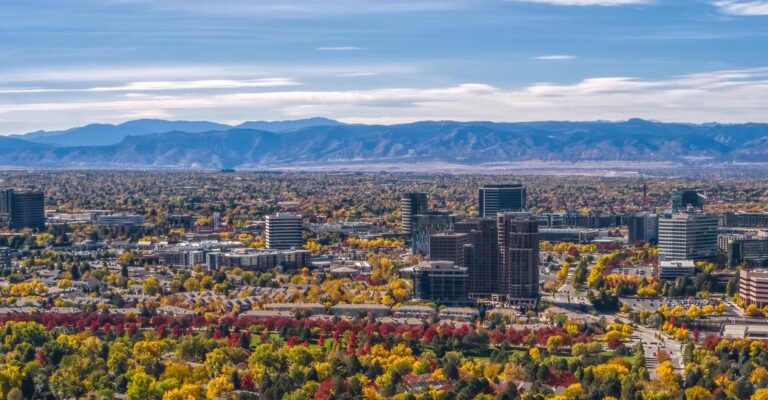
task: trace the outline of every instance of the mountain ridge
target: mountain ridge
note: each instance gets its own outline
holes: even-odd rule
[[[594,162],[673,163],[684,165],[743,163],[768,163],[768,124],[753,123],[737,124],[702,124],[668,123],[637,119],[617,122],[601,121],[572,122],[568,121],[492,122],[423,121],[392,125],[346,124],[322,118],[292,121],[258,121],[232,126],[202,121],[138,120],[110,127],[144,127],[136,134],[125,134],[119,142],[103,145],[65,145],[28,140],[21,136],[4,137],[0,141],[0,164],[43,168],[108,167],[120,169],[161,168],[215,169],[226,168],[256,168],[278,166],[364,163],[448,163],[468,165],[532,161],[567,163]],[[195,129],[147,133],[148,127],[165,128],[179,125]],[[90,132],[113,128],[90,124]]]

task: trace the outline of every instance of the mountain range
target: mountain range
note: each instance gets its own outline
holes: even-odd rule
[[[639,119],[616,122],[599,121],[591,122],[548,121],[519,123],[428,121],[394,125],[345,124],[325,117],[290,121],[253,121],[234,126],[205,121],[136,120],[117,125],[94,124],[62,131],[38,131],[20,135],[0,136],[0,165],[39,168],[110,168],[119,169],[172,168],[215,169],[225,168],[256,169],[284,166],[296,166],[360,164],[445,163],[475,166],[486,164],[530,161],[571,163],[598,162],[669,163],[681,165],[708,165],[742,163],[768,163],[768,124],[702,124],[664,123]]]

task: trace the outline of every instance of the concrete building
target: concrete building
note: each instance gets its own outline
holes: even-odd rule
[[[599,231],[594,229],[580,228],[539,228],[539,234],[540,240],[552,242],[569,242],[585,244],[586,243],[590,243],[599,236]]]
[[[483,186],[479,191],[479,205],[478,209],[481,217],[493,217],[500,212],[518,212],[526,209],[526,190],[522,184],[494,184]]]
[[[718,218],[698,211],[689,210],[688,212],[675,213],[659,219],[659,257],[660,261],[677,260],[706,260],[716,257],[718,253],[717,248]]]
[[[640,242],[647,242],[653,244],[658,243],[658,234],[659,218],[657,214],[647,213],[639,213],[631,215],[627,218],[628,236],[628,243],[632,244]]]
[[[741,269],[739,277],[739,297],[745,301],[745,307],[751,304],[755,304],[760,310],[768,304],[768,269]]]
[[[426,193],[407,193],[402,195],[401,200],[401,233],[408,236],[412,236],[412,221],[414,216],[426,214],[428,211],[428,198]]]
[[[266,240],[267,248],[272,249],[284,249],[299,248],[303,247],[302,228],[302,216],[290,213],[279,213],[275,215],[266,216]]]
[[[724,227],[760,228],[768,227],[768,212],[753,213],[745,212],[729,212],[720,216],[720,225]]]
[[[414,216],[412,220],[412,250],[413,254],[418,254],[429,258],[430,244],[430,237],[435,234],[445,232],[449,232],[453,230],[456,219],[456,215],[442,211],[430,211],[427,213]]]
[[[27,228],[41,230],[45,228],[44,194],[42,192],[24,191],[17,191],[9,188],[0,192],[0,214],[10,229],[18,230]]]
[[[544,213],[537,216],[540,228],[550,228],[571,227],[590,228],[594,229],[605,228],[612,228],[617,227],[623,224],[625,219],[623,215],[615,214],[584,214],[572,212],[561,212],[559,213]]]
[[[439,233],[430,236],[430,260],[449,261],[455,265],[464,266],[464,246],[469,243],[469,235],[466,233],[457,233]]]
[[[139,226],[144,224],[144,216],[135,214],[115,214],[111,215],[100,215],[96,216],[96,225],[104,227],[111,227],[126,226],[124,227]]]
[[[457,266],[453,263],[449,261],[428,261],[419,263],[414,269],[413,277],[414,291],[414,298],[420,300],[432,301],[439,304],[453,305],[470,304],[467,288],[467,283],[469,275],[466,268]]]
[[[455,223],[454,229],[456,233],[464,233],[468,235],[468,244],[464,246],[464,266],[468,267],[469,277],[469,296],[473,298],[490,298],[501,293],[499,282],[500,271],[498,261],[498,229],[495,218],[478,218]]]
[[[659,265],[659,280],[676,280],[678,277],[691,276],[695,274],[695,264],[693,260],[682,260],[678,261],[661,261]]]
[[[500,272],[499,277],[500,289],[506,297],[506,302],[527,301],[539,298],[539,243],[538,222],[536,218],[528,213],[498,213],[497,218]]]

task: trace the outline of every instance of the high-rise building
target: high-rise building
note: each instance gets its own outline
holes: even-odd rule
[[[520,184],[495,184],[483,186],[479,191],[479,213],[481,217],[495,217],[498,212],[518,212],[526,209],[526,189]]]
[[[430,236],[429,250],[430,260],[450,261],[456,265],[464,266],[464,247],[468,242],[468,233],[439,233]]]
[[[703,210],[706,202],[706,197],[695,190],[687,189],[681,189],[672,195],[672,213],[684,211],[689,207],[700,210]]]
[[[413,277],[414,291],[414,299],[433,301],[440,304],[451,305],[462,305],[470,303],[467,291],[467,285],[468,275],[467,268],[457,266],[453,263],[449,261],[429,261],[419,263],[414,269]]]
[[[14,229],[25,229],[25,228],[41,230],[45,228],[44,194],[41,192],[18,192],[13,189],[5,189],[0,194],[0,214],[3,214],[3,219],[7,221],[9,228]]]
[[[691,211],[671,214],[659,219],[659,259],[663,261],[686,260],[706,260],[717,256],[718,217],[698,211]]]
[[[279,213],[275,215],[266,216],[266,240],[267,248],[272,249],[281,249],[300,248],[303,246],[302,231],[302,216],[290,213]]]
[[[427,193],[407,193],[402,195],[401,200],[401,230],[402,234],[410,236],[413,234],[412,229],[413,217],[417,215],[422,215],[428,213],[428,198]]]
[[[445,211],[430,211],[424,214],[416,215],[412,218],[412,253],[428,257],[430,254],[430,237],[435,234],[445,232],[449,232],[453,230],[456,219],[456,215],[450,213]]]
[[[528,213],[515,212],[497,213],[499,256],[499,282],[501,286],[502,294],[506,295],[506,301],[511,302],[521,300],[537,299],[539,295],[539,243],[538,222],[537,218]]]
[[[478,218],[455,223],[454,229],[456,233],[464,233],[468,235],[468,244],[464,246],[464,266],[468,267],[469,279],[468,291],[471,298],[488,298],[501,293],[499,286],[498,241],[498,230],[495,218]]]
[[[639,242],[646,242],[654,244],[658,243],[658,230],[659,218],[657,214],[645,213],[632,214],[627,218],[628,234],[628,242],[631,244]]]

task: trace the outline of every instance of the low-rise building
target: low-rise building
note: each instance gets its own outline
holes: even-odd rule
[[[414,293],[414,298],[418,300],[432,301],[440,304],[455,305],[470,304],[471,302],[469,298],[467,284],[469,277],[468,269],[463,267],[456,266],[453,262],[447,261],[429,261],[419,263],[414,269],[413,275]]]
[[[744,301],[746,306],[754,304],[761,309],[768,304],[768,269],[741,269],[739,277],[739,295]]]
[[[377,317],[386,316],[390,311],[390,307],[384,305],[374,304],[339,304],[332,306],[330,310],[331,314],[339,316],[360,317],[370,316]]]
[[[678,261],[661,261],[659,265],[659,280],[674,280],[680,277],[689,276],[695,274],[695,264],[693,260],[682,260]]]

